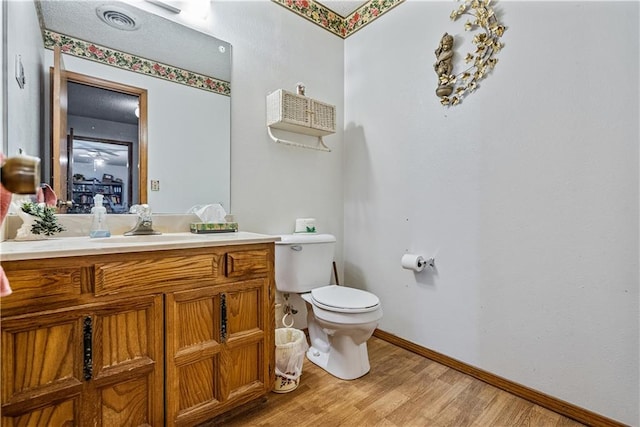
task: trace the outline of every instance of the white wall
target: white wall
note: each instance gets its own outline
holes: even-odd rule
[[[507,29],[496,69],[459,107],[443,108],[435,94],[434,51],[444,31],[464,36],[463,22],[451,23],[448,16],[456,6],[450,2],[407,2],[345,41],[345,281],[379,294],[385,313],[379,328],[467,363],[625,423],[639,425],[638,232],[639,2],[499,2],[497,8]],[[407,251],[436,257],[436,271],[417,274],[400,268],[400,257]]]
[[[41,150],[42,142],[42,110],[36,107],[41,104],[43,87],[42,67],[43,59],[43,44],[35,8],[34,1],[8,1],[6,5],[7,9],[7,43],[6,47],[7,63],[7,73],[5,77],[7,81],[7,112],[7,155],[15,156],[20,148],[27,154],[38,156]],[[17,55],[21,56],[26,82],[23,89],[19,88],[15,75],[15,60]]]
[[[7,18],[5,10],[7,7],[3,1],[0,5],[0,55],[1,59],[0,74],[0,80],[2,83],[0,90],[1,95],[0,100],[0,135],[2,135],[2,140],[0,146],[0,152],[4,154],[7,150],[7,141],[6,110],[5,105],[7,105],[7,91],[5,73],[6,75],[6,59],[5,57],[7,40],[7,27],[6,18]],[[0,237],[3,237],[1,233],[0,231]]]
[[[316,217],[320,231],[335,234],[341,241],[343,225],[343,161],[342,114],[344,110],[343,97],[343,40],[299,17],[273,2],[263,1],[213,2],[212,27],[215,35],[231,43],[233,47],[232,86],[232,205],[234,214],[243,229],[272,234],[293,233],[296,218]],[[297,81],[306,83],[306,95],[337,106],[338,133],[324,137],[324,141],[332,149],[330,153],[310,150],[274,143],[267,134],[266,121],[266,96],[273,91],[282,88],[294,91]]]

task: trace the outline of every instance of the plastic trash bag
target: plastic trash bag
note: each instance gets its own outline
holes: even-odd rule
[[[281,393],[285,393],[294,390],[298,386],[302,370],[305,354],[308,348],[308,344],[304,332],[294,328],[279,328],[275,330],[276,361],[275,366],[276,381],[274,387],[274,392]]]

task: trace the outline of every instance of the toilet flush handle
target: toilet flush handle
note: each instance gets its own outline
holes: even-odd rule
[[[294,245],[290,246],[291,250],[298,251],[302,251],[302,249],[303,249],[301,245]]]

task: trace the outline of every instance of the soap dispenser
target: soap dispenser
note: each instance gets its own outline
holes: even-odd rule
[[[110,232],[107,225],[106,216],[106,209],[103,205],[103,194],[96,194],[94,197],[94,206],[91,210],[92,214],[93,214],[92,223],[90,231],[90,238],[106,237],[110,237]]]

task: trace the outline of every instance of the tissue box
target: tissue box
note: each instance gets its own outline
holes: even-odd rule
[[[196,223],[190,223],[190,231],[193,233],[214,233],[237,232],[238,230],[238,222],[214,223],[198,222]]]
[[[316,218],[297,218],[295,224],[295,233],[316,233]]]

